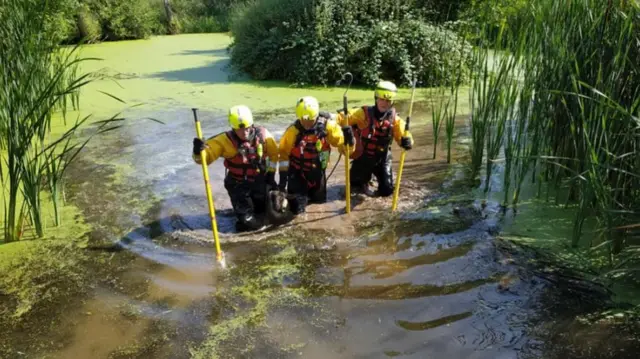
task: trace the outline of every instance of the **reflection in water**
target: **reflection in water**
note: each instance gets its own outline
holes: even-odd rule
[[[377,261],[364,259],[363,270],[353,274],[375,273],[375,279],[387,278],[413,267],[421,265],[433,264],[439,262],[443,262],[450,259],[463,256],[469,252],[474,244],[467,244],[457,247],[445,249],[435,253],[428,253],[417,255],[407,259],[399,259],[379,260]],[[412,242],[405,242],[406,247],[398,247],[399,250],[409,249],[406,246],[410,246]]]
[[[496,277],[461,283],[442,286],[426,285],[414,285],[410,283],[405,283],[386,286],[382,285],[378,286],[365,286],[354,288],[349,288],[341,295],[346,298],[375,299],[379,299],[398,300],[432,296],[453,294],[467,291],[485,284],[498,282]],[[335,295],[338,293],[331,293]]]
[[[400,320],[396,322],[398,326],[402,327],[404,329],[412,331],[421,331],[434,328],[439,326],[449,324],[461,320],[468,318],[474,314],[471,312],[465,312],[460,314],[448,316],[430,321],[422,322],[412,322]]]

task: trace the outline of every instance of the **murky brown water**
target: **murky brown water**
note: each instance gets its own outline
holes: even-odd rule
[[[60,326],[70,330],[64,348],[49,354],[54,358],[102,358],[135,356],[148,357],[188,357],[187,348],[206,348],[209,326],[234,319],[234,313],[219,313],[216,303],[222,296],[231,302],[248,300],[237,293],[249,280],[272,274],[280,287],[306,289],[303,301],[292,306],[281,305],[274,299],[288,294],[274,292],[254,303],[269,305],[263,324],[249,336],[264,353],[319,358],[386,357],[396,356],[415,357],[438,355],[485,358],[514,357],[515,351],[505,348],[523,340],[523,329],[511,328],[506,316],[530,293],[527,289],[523,296],[500,294],[495,285],[506,272],[483,227],[442,235],[438,226],[401,229],[415,222],[401,222],[390,213],[391,198],[354,198],[352,213],[344,215],[344,166],[342,160],[329,181],[329,202],[310,206],[307,214],[289,225],[262,233],[235,235],[229,200],[222,186],[223,168],[220,160],[210,167],[219,226],[229,268],[224,274],[215,269],[212,247],[209,243],[211,236],[200,170],[190,159],[190,145],[193,129],[188,110],[160,115],[172,119],[165,125],[135,121],[102,140],[101,147],[89,150],[73,170],[72,200],[83,208],[91,221],[98,224],[100,236],[110,236],[120,247],[136,256],[117,279],[123,289],[96,288],[94,297],[67,316]],[[419,146],[407,155],[399,212],[419,207],[444,178],[448,167],[441,156],[433,162],[428,128],[418,125],[414,131]],[[215,354],[231,357],[266,357],[258,351],[243,352],[235,330]],[[201,113],[204,133],[212,134],[225,130],[225,120],[210,113]],[[295,267],[294,271],[282,262],[269,263],[270,257],[286,251],[295,251],[286,261]],[[276,122],[265,125],[279,137],[286,124]],[[269,268],[266,272],[252,269],[252,265]],[[276,274],[282,269],[289,277]],[[491,308],[503,308],[493,314]]]
[[[94,236],[98,242],[117,244],[106,265],[121,265],[117,274],[98,282],[90,299],[67,312],[51,339],[60,341],[57,350],[47,350],[46,358],[375,358],[520,358],[525,354],[539,358],[542,343],[527,334],[545,285],[517,267],[489,236],[493,224],[489,218],[497,210],[490,206],[482,213],[478,205],[457,218],[449,207],[424,208],[449,172],[441,150],[437,159],[432,161],[430,129],[423,125],[414,126],[418,147],[407,155],[398,214],[390,214],[391,198],[354,199],[352,213],[344,215],[344,165],[340,163],[329,182],[329,202],[310,206],[307,214],[284,227],[252,234],[235,234],[230,203],[222,184],[224,170],[220,161],[210,167],[219,226],[229,269],[216,268],[200,167],[193,163],[190,156],[193,128],[189,110],[185,110],[153,115],[172,120],[163,125],[136,121],[102,139],[101,145],[90,148],[73,168],[70,197],[96,226]],[[204,111],[201,115],[205,134],[212,134],[225,130],[224,118]],[[265,125],[279,138],[286,123],[276,121]]]
[[[86,285],[87,296],[53,304],[64,314],[58,316],[52,308],[0,346],[0,357],[6,352],[8,358],[386,358],[637,358],[639,345],[627,342],[629,337],[598,326],[578,326],[573,320],[588,297],[572,291],[567,282],[547,282],[527,271],[523,257],[512,258],[501,242],[489,235],[495,231],[497,207],[492,203],[483,211],[476,202],[436,203],[442,189],[453,187],[462,174],[444,162],[444,146],[433,161],[430,125],[413,125],[418,146],[407,155],[398,214],[390,214],[391,198],[352,199],[353,212],[344,215],[344,165],[341,161],[329,182],[329,202],[310,206],[306,215],[281,228],[249,234],[234,234],[234,218],[222,180],[224,171],[221,160],[210,166],[218,223],[229,268],[221,272],[216,266],[201,169],[192,162],[190,152],[194,130],[190,106],[199,106],[205,136],[227,130],[225,116],[204,110],[240,101],[258,109],[286,108],[299,94],[299,89],[229,82],[224,66],[229,60],[224,49],[230,42],[224,35],[206,34],[154,38],[150,40],[86,46],[87,55],[107,59],[96,66],[127,75],[119,85],[102,82],[95,85],[132,103],[145,102],[152,110],[137,108],[125,112],[126,118],[156,118],[166,124],[135,120],[91,143],[69,171],[68,199],[80,207],[94,228],[88,254],[92,281]],[[105,116],[114,107],[102,97],[85,98],[84,106]],[[279,138],[291,119],[278,116],[264,125]],[[340,100],[335,92],[312,88],[309,92],[322,102]],[[415,104],[414,123],[429,117],[424,103]],[[370,90],[351,89],[350,99],[370,99]],[[469,135],[462,118],[457,129]],[[454,163],[465,154],[454,152]],[[395,148],[394,170],[400,155]],[[444,128],[439,142],[445,144]],[[463,209],[453,215],[455,205]],[[49,330],[28,330],[40,326]]]

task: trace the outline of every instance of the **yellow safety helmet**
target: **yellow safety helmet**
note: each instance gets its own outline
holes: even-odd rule
[[[396,85],[389,81],[380,81],[377,85],[375,91],[375,99],[380,98],[385,99],[390,101],[394,101],[397,93],[397,89]]]
[[[316,98],[311,96],[306,96],[298,99],[296,106],[296,116],[298,120],[305,121],[315,121],[319,114],[319,104]]]
[[[229,124],[233,130],[243,128],[247,128],[253,126],[253,118],[251,110],[247,106],[243,105],[238,105],[230,108],[228,115]]]

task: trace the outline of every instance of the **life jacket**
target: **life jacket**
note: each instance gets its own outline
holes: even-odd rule
[[[290,165],[292,168],[306,172],[314,171],[320,169],[325,170],[328,164],[331,148],[326,138],[327,134],[326,127],[328,118],[320,116],[316,121],[313,127],[307,130],[302,125],[299,120],[293,124],[298,131],[293,148],[289,157]]]
[[[356,149],[351,156],[352,160],[364,155],[367,157],[374,158],[380,155],[384,154],[388,151],[393,139],[393,127],[396,116],[396,111],[393,107],[390,112],[386,114],[381,121],[375,118],[375,106],[362,106],[368,126],[355,132],[358,134],[359,142],[357,140]]]
[[[266,173],[266,161],[267,155],[264,148],[266,133],[265,129],[261,127],[255,127],[253,138],[248,141],[242,141],[233,130],[225,132],[227,136],[237,150],[237,154],[233,158],[225,159],[224,164],[228,171],[227,175],[239,181],[245,181],[254,182],[257,177]]]

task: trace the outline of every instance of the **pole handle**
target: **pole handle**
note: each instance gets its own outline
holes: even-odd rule
[[[348,113],[348,102],[346,94],[344,97],[343,95],[343,108],[345,119]]]
[[[192,108],[193,115],[194,119],[195,122],[199,122],[197,113],[198,109],[196,108]]]

